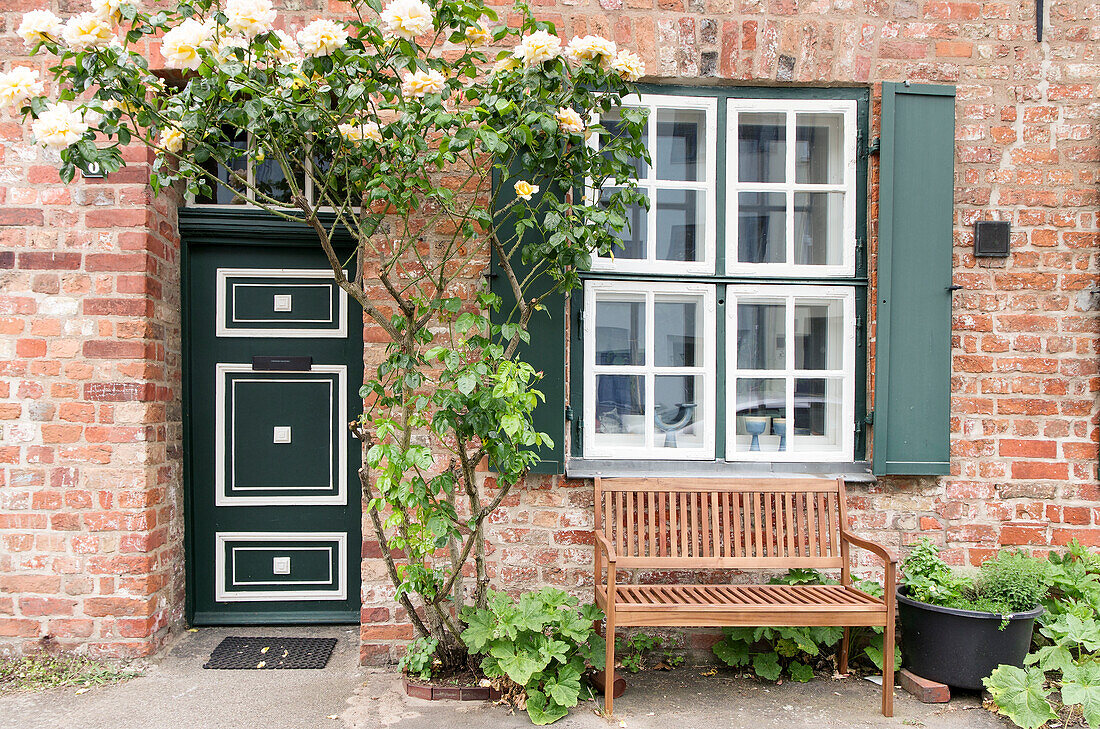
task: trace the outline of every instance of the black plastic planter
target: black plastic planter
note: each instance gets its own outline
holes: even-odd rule
[[[1043,611],[1042,605],[1029,612],[1001,616],[997,614],[935,606],[906,597],[900,587],[897,592],[898,609],[904,666],[919,676],[959,688],[978,690],[983,688],[982,680],[1001,664],[1021,666],[1031,644],[1034,621]],[[1008,623],[1004,630],[999,629],[1007,616]]]

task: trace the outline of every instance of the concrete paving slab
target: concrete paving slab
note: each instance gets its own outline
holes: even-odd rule
[[[776,685],[735,677],[721,670],[714,676],[703,675],[710,669],[685,667],[669,672],[644,672],[628,676],[628,691],[615,702],[615,715],[610,721],[599,715],[596,702],[584,701],[566,718],[553,725],[557,729],[605,729],[623,726],[627,729],[812,729],[873,729],[893,727],[927,727],[931,729],[1004,729],[1008,724],[982,708],[978,694],[964,695],[946,704],[926,705],[899,691],[896,696],[894,718],[886,719],[879,714],[881,688],[863,679],[817,679],[805,684],[787,683]],[[341,718],[353,729],[529,729],[531,725],[524,711],[510,716],[506,708],[486,703],[443,701],[431,702],[407,697],[402,690],[399,677],[394,673],[372,668]]]
[[[504,707],[483,702],[423,701],[405,696],[396,670],[359,668],[357,629],[353,627],[208,628],[184,635],[140,677],[119,685],[94,688],[78,696],[73,688],[0,697],[0,729],[472,729],[531,729],[525,712],[513,715]],[[629,690],[615,703],[616,713],[610,721],[599,715],[596,701],[586,701],[554,726],[558,729],[685,729],[874,729],[896,727],[927,727],[931,729],[1006,729],[1007,723],[982,709],[978,695],[963,695],[946,704],[925,705],[898,690],[895,717],[885,720],[879,712],[880,687],[860,679],[834,680],[819,678],[807,684],[785,683],[779,686],[733,676],[723,669],[710,676],[707,668],[683,667],[670,672],[648,671],[628,676]],[[201,669],[212,650],[223,637],[230,635],[295,635],[339,638],[329,666],[323,670],[273,670],[221,671]]]
[[[348,699],[362,682],[364,675],[359,665],[358,630],[356,626],[256,627],[206,628],[181,636],[162,658],[150,664],[142,676],[121,684],[93,688],[79,696],[70,688],[0,697],[0,729],[315,729],[340,726],[342,722],[325,717],[343,713],[348,707]],[[220,640],[228,635],[338,637],[337,645],[325,670],[206,670],[201,667]]]

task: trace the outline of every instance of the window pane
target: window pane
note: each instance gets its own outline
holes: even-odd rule
[[[739,378],[736,382],[735,442],[737,451],[779,451],[781,446],[786,449],[785,427],[786,391],[785,380],[780,378]],[[778,424],[780,432],[776,432],[776,420],[782,421]]]
[[[771,303],[739,302],[737,306],[737,321],[736,360],[738,369],[785,369],[786,363],[785,318],[785,307],[782,301]]]
[[[810,193],[796,192],[794,197],[795,203],[794,219],[795,235],[794,257],[795,263],[815,265],[838,265],[843,262],[842,237],[844,194],[839,192],[816,192]]]
[[[654,401],[654,428],[655,446],[659,448],[698,448],[703,446],[703,429],[699,410],[702,393],[702,378],[698,376],[662,376],[655,376]]]
[[[796,182],[803,184],[842,184],[844,175],[843,142],[843,116],[839,114],[826,114],[798,114],[796,120]]]
[[[700,192],[689,190],[657,190],[657,246],[656,255],[659,260],[682,261],[699,261],[703,256],[702,246],[696,243],[703,241],[704,225],[703,218],[704,198]]]
[[[786,193],[761,193],[743,192],[738,195],[739,207],[738,234],[738,261],[750,263],[773,263],[786,261]]]
[[[291,203],[291,189],[277,161],[272,159],[268,159],[254,167],[254,182],[259,194],[268,196],[279,202]],[[305,185],[304,173],[298,173],[296,182],[299,190],[303,190]]]
[[[794,427],[794,451],[809,451],[838,450],[841,446],[842,380],[838,378],[801,378],[795,380]]]
[[[599,301],[596,306],[596,343],[595,360],[597,365],[645,365],[645,302]]]
[[[795,369],[807,370],[841,369],[843,365],[843,309],[841,300],[826,300],[814,301],[798,300],[795,306],[794,317],[795,339]]]
[[[657,152],[656,159],[657,177],[662,180],[699,181],[705,178],[705,112],[701,110],[657,109]]]
[[[625,135],[629,138],[625,124],[622,120],[618,109],[613,109],[601,115],[600,122],[606,131],[600,135],[600,146],[601,150],[610,140],[617,138],[621,135]],[[648,174],[648,167],[642,158],[631,158],[635,167],[636,177],[645,178]],[[643,125],[641,137],[648,151],[648,119]]]
[[[228,167],[218,164],[214,159],[210,159],[202,165],[205,170],[218,179],[219,184],[211,184],[211,195],[197,197],[196,202],[200,204],[215,204],[222,205],[233,204],[242,205],[247,203],[246,181],[247,177],[247,160],[243,156],[235,160],[231,160]],[[232,137],[231,145],[235,148],[244,151],[247,147],[245,132],[238,132],[234,135],[232,129],[224,129],[227,137]]]
[[[643,446],[645,442],[645,404],[644,375],[596,375],[596,416],[595,433],[604,437],[600,438],[602,444],[633,446]]]
[[[654,337],[655,365],[661,367],[693,367],[700,364],[701,333],[700,328],[699,303],[669,302],[656,301],[654,307]]]
[[[782,113],[740,113],[738,119],[739,130],[738,179],[742,182],[758,182],[781,183],[785,181],[786,147],[786,115]]]
[[[646,208],[640,205],[630,205],[626,211],[627,225],[620,231],[613,234],[622,242],[612,250],[612,256],[617,258],[632,259],[645,259],[647,255],[648,224],[647,222],[648,212]],[[603,188],[601,192],[601,201],[605,204],[615,190],[611,188]]]

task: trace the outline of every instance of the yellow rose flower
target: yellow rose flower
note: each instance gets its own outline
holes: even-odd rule
[[[421,98],[428,94],[439,93],[445,88],[445,78],[439,71],[432,69],[427,71],[421,70],[406,74],[403,78],[401,89],[403,96]]]
[[[381,15],[384,33],[389,37],[396,37],[411,40],[432,30],[434,21],[431,9],[423,0],[395,0],[385,7]]]
[[[583,134],[587,129],[581,117],[577,111],[571,108],[561,106],[555,114],[557,120],[561,129],[566,132],[571,133]]]
[[[622,50],[617,53],[614,59],[612,59],[609,65],[610,69],[618,73],[623,79],[633,82],[645,75],[645,65],[641,58],[636,54],[626,50]]]
[[[608,60],[614,59],[618,49],[614,42],[600,36],[588,35],[582,38],[574,37],[567,46],[567,52],[573,60],[579,62],[596,59],[602,57]]]
[[[383,140],[378,124],[373,122],[364,122],[359,124],[355,124],[347,123],[338,125],[338,129],[341,135],[349,141],[358,142],[365,140],[369,140],[380,144]]]
[[[176,127],[167,127],[161,131],[160,140],[160,145],[169,152],[174,153],[178,153],[183,147],[185,139],[183,131]]]
[[[513,56],[506,56],[506,57],[499,59],[494,65],[491,71],[492,74],[496,74],[513,70],[519,68],[521,64],[519,60]]]
[[[488,44],[492,38],[491,33],[484,21],[479,21],[477,24],[467,27],[465,34],[466,41],[472,46],[483,46]]]
[[[210,49],[213,39],[211,26],[191,18],[165,33],[162,41],[161,52],[165,59],[165,65],[170,68],[195,70],[202,64],[202,58],[199,53],[200,49]]]
[[[298,43],[288,34],[281,30],[275,30],[274,35],[278,38],[279,44],[279,48],[270,50],[278,62],[291,65],[297,62],[301,53]]]
[[[114,39],[111,28],[104,19],[91,12],[86,12],[72,17],[66,22],[62,35],[67,45],[76,52],[81,52],[106,48]]]
[[[17,66],[7,73],[0,75],[0,105],[12,107],[16,112],[20,109],[33,97],[42,95],[45,87],[39,77],[38,71],[21,66]]]
[[[545,31],[537,31],[523,38],[520,44],[516,46],[513,52],[513,56],[522,61],[528,67],[537,65],[556,57],[560,54],[561,41],[558,37]]]
[[[540,189],[538,185],[533,185],[525,181],[521,180],[514,183],[514,189],[518,197],[526,201],[530,201],[535,193],[538,193]]]
[[[58,41],[61,37],[64,27],[63,20],[48,10],[35,10],[25,14],[20,25],[17,30],[17,34],[23,39],[26,47],[30,48],[39,42],[50,40]]]
[[[121,7],[126,4],[123,0],[92,0],[91,5],[94,13],[103,20],[117,23],[122,20]]]
[[[228,0],[224,10],[228,20],[227,25],[230,31],[240,33],[248,38],[252,38],[271,29],[276,17],[271,0]]]
[[[48,148],[55,149],[62,149],[80,141],[88,128],[82,114],[63,103],[53,104],[32,123],[32,131],[37,142]]]
[[[349,35],[343,25],[327,19],[316,19],[297,33],[296,37],[303,53],[312,56],[325,56],[342,47],[346,44]]]

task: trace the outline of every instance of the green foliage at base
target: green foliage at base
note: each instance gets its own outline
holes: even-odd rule
[[[532,722],[537,725],[550,724],[567,715],[570,707],[576,706],[580,697],[582,677],[587,667],[603,668],[605,641],[594,631],[593,622],[602,619],[603,613],[591,603],[578,607],[578,600],[558,589],[545,588],[536,592],[524,593],[517,602],[505,593],[490,591],[486,610],[466,608],[461,616],[468,626],[461,636],[471,653],[482,655],[482,669],[489,678],[505,677],[524,688],[526,693],[526,709]]]
[[[1045,597],[1049,588],[1051,567],[1048,562],[1020,552],[1004,552],[982,564],[979,576],[973,578],[947,565],[939,556],[939,548],[927,539],[923,539],[913,547],[902,565],[902,585],[907,596],[915,600],[937,606],[1007,615],[1033,610]]]
[[[684,660],[683,656],[673,653],[673,645],[660,635],[638,631],[626,636],[616,636],[616,652],[617,663],[621,665],[623,669],[631,673],[637,673],[645,667],[648,660],[653,660],[654,656],[659,657],[655,667],[667,670],[680,665]]]
[[[408,676],[417,678],[421,680],[431,680],[435,658],[434,654],[438,646],[438,640],[431,638],[419,637],[410,643],[398,664],[399,669],[405,672]]]
[[[83,656],[58,656],[37,655],[8,659],[0,659],[0,694],[27,691],[34,691],[62,687],[76,687],[82,689],[125,681],[141,674],[141,669],[134,667],[122,666],[93,660]]]
[[[750,669],[759,677],[774,682],[785,674],[794,681],[807,682],[814,677],[814,665],[835,654],[843,637],[843,628],[834,626],[820,627],[766,627],[736,627],[723,629],[724,638],[713,646],[713,651],[718,658],[732,667]],[[851,633],[851,653],[853,662],[861,655],[877,667],[882,670],[882,628],[852,628]],[[785,575],[771,579],[770,584],[804,585],[838,584],[814,569],[791,569]],[[855,586],[869,594],[881,596],[884,590],[879,583],[856,579]],[[895,650],[895,665],[900,665],[900,650]]]
[[[1081,717],[1091,729],[1100,729],[1100,556],[1089,552],[1075,540],[1065,555],[1050,554],[1047,565],[1046,578],[1050,591],[1043,603],[1047,611],[1039,618],[1040,627],[1035,636],[1032,651],[1025,659],[1025,668],[1001,664],[984,682],[998,710],[1022,729],[1034,729],[1059,718],[1053,698],[1060,699],[1061,713]]]

